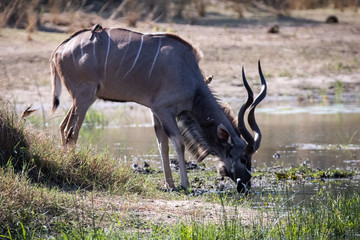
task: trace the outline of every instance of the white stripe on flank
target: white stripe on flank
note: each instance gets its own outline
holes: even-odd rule
[[[122,58],[118,68],[116,72],[115,76],[117,76],[120,70],[125,57],[128,51],[131,41],[131,36],[132,32],[130,30],[129,34],[128,43],[125,51]]]
[[[124,78],[126,78],[128,74],[132,71],[135,66],[140,54],[141,50],[142,50],[143,40],[145,35],[142,35],[141,38],[140,46],[136,57],[132,66],[129,70],[125,75]]]
[[[81,55],[81,59],[84,55],[83,48],[83,40],[85,39],[82,39],[80,45]]]
[[[129,48],[131,41],[131,36],[132,32],[129,32],[129,37],[127,47],[120,63],[119,69],[120,68],[123,62]]]
[[[113,28],[109,29],[108,34],[108,43],[106,55],[105,59],[104,68],[104,78],[106,78],[106,69],[108,58],[110,46],[110,43],[111,37],[110,33],[112,29]]]
[[[94,39],[93,44],[93,55],[96,60],[95,48],[95,44],[96,42]]]
[[[148,77],[149,78],[150,78],[155,64],[159,53],[160,52],[161,42],[161,38],[159,38],[159,42],[156,54],[153,61]]]
[[[74,45],[75,41],[74,40],[71,46],[71,52],[74,63],[75,65],[76,63],[76,62],[73,50],[74,49]]]

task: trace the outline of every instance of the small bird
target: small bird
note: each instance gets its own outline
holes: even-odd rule
[[[23,119],[24,119],[29,116],[38,109],[30,109],[32,108],[32,104],[26,108],[21,117]]]
[[[211,76],[206,77],[205,81],[207,85],[208,84],[213,80],[213,75],[209,75]]]
[[[279,153],[275,153],[272,157],[275,159],[279,159],[281,157]]]
[[[270,26],[267,32],[270,33],[275,34],[279,33],[280,29],[279,25],[275,25],[277,24]]]

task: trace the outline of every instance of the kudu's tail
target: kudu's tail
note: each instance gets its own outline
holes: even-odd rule
[[[58,106],[59,106],[60,102],[59,98],[61,93],[61,80],[57,71],[55,64],[54,59],[52,59],[50,64],[51,74],[52,87],[53,99],[53,104],[52,108],[51,113],[54,113]]]

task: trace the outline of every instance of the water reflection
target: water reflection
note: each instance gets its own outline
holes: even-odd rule
[[[255,158],[258,164],[266,163],[268,166],[277,163],[285,166],[298,165],[304,162],[310,162],[311,168],[317,168],[326,169],[330,167],[336,168],[341,167],[345,168],[354,164],[347,161],[352,160],[356,160],[360,158],[360,135],[356,134],[359,132],[360,114],[356,112],[338,111],[334,111],[328,106],[329,111],[322,110],[321,114],[317,111],[297,111],[290,114],[284,114],[281,110],[277,114],[266,110],[261,113],[258,118],[263,130],[263,144]],[[272,156],[277,152],[281,157],[275,160]],[[333,107],[338,109],[338,106]]]
[[[309,163],[312,168],[326,169],[332,167],[350,168],[359,167],[360,153],[360,104],[332,105],[323,106],[319,105],[302,106],[298,105],[294,106],[276,103],[257,109],[257,120],[264,135],[260,149],[253,157],[253,166],[260,166],[264,164],[268,166],[281,165],[287,167],[305,162]],[[103,110],[106,118],[112,119],[106,127],[100,128],[95,127],[91,128],[83,127],[81,131],[79,142],[83,144],[92,143],[100,149],[108,146],[110,151],[120,158],[131,158],[135,156],[141,160],[146,159],[152,161],[156,164],[160,163],[155,135],[152,125],[151,114],[146,108],[132,104],[125,104]],[[240,101],[230,103],[234,109],[239,109]],[[188,155],[189,160],[193,159]]]
[[[323,190],[324,192],[329,193],[337,193],[341,192],[345,194],[358,186],[360,183],[360,179],[355,179],[349,180],[351,179],[335,179],[327,180],[319,182],[295,182],[292,184],[282,182],[272,185],[255,185],[252,189],[252,193],[251,197],[252,201],[252,208],[258,208],[262,209],[267,208],[273,208],[277,204],[281,204],[282,209],[284,210],[288,207],[292,208],[293,204],[297,204],[303,202],[311,197],[315,196]],[[269,196],[276,196],[276,202],[269,201]],[[326,197],[325,199],[318,195],[318,200],[328,200]]]

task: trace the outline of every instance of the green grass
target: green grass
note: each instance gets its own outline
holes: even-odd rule
[[[209,194],[201,197],[189,197],[184,193],[171,193],[161,192],[158,188],[162,180],[162,173],[148,175],[133,174],[129,165],[111,156],[107,151],[99,152],[94,151],[91,146],[63,149],[58,140],[45,132],[39,133],[26,126],[26,122],[18,120],[18,116],[6,105],[0,103],[0,134],[1,138],[0,191],[0,238],[7,239],[191,239],[356,239],[360,237],[360,191],[358,187],[339,188],[330,184],[323,190],[324,184],[319,184],[320,188],[314,196],[301,195],[289,190],[293,181],[306,178],[319,179],[337,177],[352,177],[355,172],[339,170],[329,170],[325,171],[313,170],[304,165],[276,172],[257,171],[254,178],[276,179],[272,186],[281,191],[267,191],[250,194],[249,196],[239,195],[233,191]],[[131,202],[141,207],[144,198],[164,198],[168,200],[193,200],[216,203],[222,206],[223,211],[217,214],[212,221],[201,218],[178,218],[176,222],[168,223],[167,219],[157,220],[145,220],[132,210],[122,207]],[[203,179],[210,178],[210,184],[215,185],[216,177],[206,171],[201,171],[201,176],[195,172],[190,172],[189,176],[194,187],[203,187],[200,183]],[[254,215],[244,216],[240,209],[252,208]],[[285,174],[286,178],[279,177],[279,173]],[[174,174],[177,180],[179,174]]]
[[[224,214],[219,222],[209,223],[204,222],[192,221],[190,223],[180,222],[174,226],[150,226],[151,233],[144,237],[154,239],[340,239],[349,239],[359,237],[360,229],[360,191],[350,191],[340,194],[319,192],[318,195],[309,200],[296,205],[290,205],[287,210],[284,206],[278,204],[270,211],[265,212],[257,219],[252,219],[250,224],[246,224],[239,218],[232,218]],[[291,202],[291,197],[285,201]],[[232,210],[236,213],[236,207]],[[140,237],[135,235],[134,238]]]
[[[127,223],[115,217],[112,218],[112,222],[106,227],[98,227],[94,225],[70,228],[69,226],[61,226],[59,235],[57,235],[57,239],[358,239],[360,231],[360,194],[359,190],[350,190],[339,194],[334,192],[326,193],[319,191],[318,194],[309,199],[298,204],[294,204],[290,195],[287,199],[283,199],[285,203],[281,204],[275,200],[277,196],[272,196],[271,200],[274,207],[262,211],[260,215],[251,219],[249,223],[244,222],[238,217],[231,217],[232,212],[223,213],[217,222],[209,222],[192,220],[188,221],[180,221],[174,225],[167,225],[166,220],[162,223],[156,223],[146,222],[142,224]],[[30,236],[35,233],[30,231],[23,225],[19,224],[17,236],[29,236],[25,239],[31,239]],[[237,209],[235,205],[232,209],[235,213]],[[46,233],[45,229],[39,229],[37,230]],[[9,232],[6,236],[10,237]]]
[[[335,70],[340,73],[350,73],[353,67],[351,64],[346,64],[342,62],[337,62],[335,65]]]

